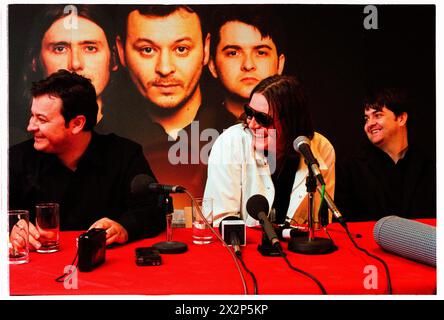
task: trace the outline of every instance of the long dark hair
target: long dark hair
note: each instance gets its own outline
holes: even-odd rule
[[[314,135],[314,128],[311,115],[308,108],[306,98],[300,81],[295,76],[289,76],[275,75],[264,79],[254,88],[250,95],[250,100],[254,93],[262,94],[266,99],[269,105],[269,114],[275,119],[279,119],[282,129],[282,134],[285,140],[285,150],[293,154],[293,142],[297,137],[302,135],[312,139]]]
[[[24,74],[24,78],[25,90],[29,90],[29,88],[33,82],[41,80],[45,76],[40,61],[41,43],[45,34],[54,22],[73,13],[72,8],[76,12],[78,16],[89,20],[95,23],[104,31],[112,57],[115,50],[115,46],[114,41],[116,33],[113,23],[112,15],[107,14],[106,6],[102,5],[94,5],[76,4],[71,7],[61,4],[56,4],[52,5],[45,5],[36,13],[29,41],[30,45],[26,57],[26,66]],[[32,65],[35,60],[36,66]]]

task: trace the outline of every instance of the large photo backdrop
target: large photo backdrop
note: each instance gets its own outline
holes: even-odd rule
[[[47,5],[9,5],[9,144],[13,145],[31,137],[26,130],[29,114],[30,101],[28,91],[30,84],[61,68],[71,70],[90,78],[96,89],[100,109],[96,131],[102,133],[115,133],[140,143],[158,181],[165,184],[183,185],[196,197],[202,197],[206,179],[206,162],[213,142],[224,129],[236,123],[252,89],[263,78],[278,73],[297,76],[305,86],[316,129],[330,140],[335,149],[338,162],[365,141],[362,100],[368,89],[384,86],[401,86],[408,91],[415,107],[409,115],[409,128],[412,141],[423,143],[430,155],[435,158],[436,135],[435,130],[435,7],[431,5],[381,5],[369,7],[362,5],[299,5],[295,4],[267,5],[206,5],[192,6],[170,16],[171,6],[79,5],[68,6],[51,4]],[[186,196],[174,195],[174,206],[179,209],[191,205]]]

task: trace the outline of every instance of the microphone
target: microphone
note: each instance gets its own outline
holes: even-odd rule
[[[159,193],[181,193],[185,192],[185,188],[181,186],[177,185],[167,185],[156,183],[154,179],[150,176],[146,174],[139,174],[134,177],[131,183],[131,193],[138,195],[144,195],[148,192]]]
[[[327,191],[325,191],[324,194],[324,198],[328,206],[332,213],[341,225],[345,228],[346,228],[346,224],[345,220],[337,207],[334,202],[330,195],[329,195]],[[323,192],[319,186],[317,189],[320,195]]]
[[[269,205],[267,200],[263,195],[257,194],[249,198],[246,205],[247,211],[249,215],[260,222],[262,226],[264,231],[272,245],[272,246],[277,247],[281,247],[280,243],[272,225],[269,220],[267,216],[269,209]]]
[[[313,173],[316,177],[317,178],[321,185],[325,185],[325,182],[321,173],[318,162],[314,156],[311,150],[310,144],[310,140],[305,136],[298,136],[294,141],[293,146],[296,151],[303,155],[304,158],[306,163],[311,169]]]
[[[236,255],[241,256],[241,250],[240,246],[245,245],[246,241],[245,222],[241,219],[235,216],[228,216],[222,220],[219,226],[219,231],[223,238],[228,244],[233,246],[233,249]]]
[[[385,250],[406,258],[436,267],[436,228],[426,224],[411,220],[392,215],[381,219],[374,225],[373,233],[375,241]]]
[[[153,245],[154,248],[160,251],[160,253],[173,254],[184,253],[189,249],[185,243],[174,241],[172,241],[173,236],[172,219],[174,209],[172,196],[168,195],[171,193],[184,192],[185,188],[178,186],[162,185],[155,182],[154,178],[146,174],[138,174],[131,182],[131,194],[136,198],[142,199],[149,196],[150,193],[161,193],[165,195],[161,197],[161,206],[162,210],[165,214],[166,222],[166,241],[160,242]]]
[[[304,235],[308,232],[308,228],[299,226],[293,227],[294,226],[291,227],[279,228],[275,230],[278,236],[278,238],[283,239],[290,239],[298,237]]]

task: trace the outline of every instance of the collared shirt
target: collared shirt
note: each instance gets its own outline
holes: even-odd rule
[[[405,218],[436,217],[436,182],[435,163],[414,146],[410,145],[404,157],[395,164],[388,154],[376,147],[368,143],[356,154],[342,161],[338,167],[335,203],[348,221],[356,221],[376,220],[389,215],[397,215]]]
[[[256,152],[253,147],[251,131],[242,124],[237,124],[226,130],[216,141],[211,151],[208,167],[208,176],[204,196],[213,198],[214,223],[216,227],[225,216],[239,214],[246,222],[246,226],[256,226],[260,223],[250,216],[246,209],[247,200],[256,193],[265,196],[271,209],[275,196],[275,188],[271,176],[275,169],[273,163],[267,159],[263,153]],[[287,219],[300,224],[307,222],[307,216],[308,200],[305,182],[308,175],[308,169],[304,161],[300,160],[294,177],[287,213]],[[311,147],[313,154],[318,161],[322,173],[326,182],[326,190],[330,196],[334,197],[335,171],[335,153],[330,141],[316,132],[311,142]],[[320,200],[319,193],[315,194],[315,208],[319,208]],[[317,221],[317,209],[313,220]]]
[[[31,222],[34,222],[34,209],[36,204],[42,202],[56,202],[60,204],[60,230],[86,230],[95,222],[100,219],[106,217],[119,223],[127,230],[130,240],[147,236],[154,236],[164,229],[165,221],[157,195],[149,195],[140,200],[140,195],[136,196],[131,193],[131,183],[138,174],[145,174],[154,177],[139,145],[131,141],[112,134],[104,135],[93,133],[91,141],[79,162],[75,171],[69,169],[53,154],[45,153],[35,150],[33,146],[34,140],[29,140],[9,148],[9,208],[14,209],[25,209],[30,210]]]

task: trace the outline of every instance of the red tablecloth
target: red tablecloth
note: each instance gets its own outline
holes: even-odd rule
[[[173,255],[162,254],[162,266],[136,267],[134,249],[143,246],[149,246],[166,239],[164,234],[154,238],[141,240],[106,250],[106,263],[90,273],[77,272],[77,288],[69,289],[54,280],[64,272],[64,267],[72,262],[76,249],[76,238],[81,232],[61,232],[61,251],[51,254],[42,254],[31,252],[29,264],[10,266],[10,295],[108,295],[141,294],[146,295],[197,294],[201,295],[212,294],[222,295],[229,294],[244,294],[243,286],[233,260],[221,243],[217,242],[207,245],[194,245],[191,240],[191,229],[174,229],[174,240],[186,243],[189,249],[186,253]],[[338,248],[334,253],[323,255],[303,255],[288,251],[285,242],[283,246],[288,258],[294,266],[315,276],[324,286],[328,294],[387,294],[386,277],[382,264],[366,255],[355,248],[340,225],[335,223],[328,227],[330,234]],[[320,294],[320,290],[312,280],[290,269],[281,257],[264,257],[256,250],[261,238],[261,230],[247,229],[247,246],[243,247],[243,257],[247,266],[256,276],[259,294]],[[394,294],[436,294],[436,268],[415,262],[383,251],[375,242],[372,235],[374,221],[363,223],[349,223],[349,229],[354,234],[360,233],[362,237],[355,240],[363,248],[385,260],[390,270]],[[366,288],[366,266],[375,266],[378,276],[375,290]],[[249,293],[253,293],[253,284],[250,277],[245,273]],[[421,220],[434,226],[436,220]],[[324,232],[318,232],[316,236],[325,236]]]

